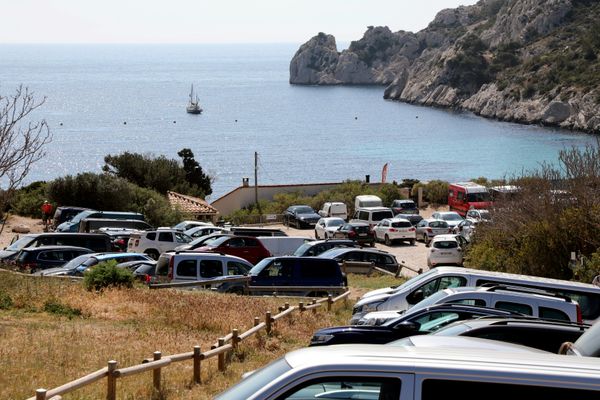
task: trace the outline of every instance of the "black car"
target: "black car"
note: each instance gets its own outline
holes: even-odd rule
[[[406,200],[394,200],[390,207],[395,215],[402,214],[410,214],[417,215],[419,214],[419,210],[417,206],[413,200],[409,200],[405,199]]]
[[[375,246],[375,237],[373,232],[367,223],[361,222],[350,222],[344,224],[336,231],[334,233],[333,237],[337,239],[349,239],[354,241],[362,245],[368,244],[371,246]]]
[[[560,321],[539,320],[527,318],[504,319],[492,318],[479,319],[454,323],[435,333],[435,335],[448,336],[466,336],[503,341],[535,348],[553,353],[557,353],[563,342],[575,342],[590,326]]]
[[[294,252],[293,256],[317,256],[326,251],[336,247],[360,247],[356,241],[345,239],[327,239],[325,240],[319,240],[307,242],[302,245]]]
[[[86,248],[73,246],[43,246],[39,247],[28,247],[21,250],[16,257],[15,262],[18,269],[25,272],[33,273],[38,271],[62,266],[71,260],[81,255],[92,253],[92,250]]]
[[[371,263],[375,266],[395,273],[398,269],[399,265],[394,255],[384,251],[375,249],[357,248],[344,248],[338,247],[326,251],[318,256],[322,258],[333,258],[340,264],[347,262],[362,262]]]
[[[0,252],[0,260],[7,262],[13,261],[21,249],[28,247],[37,247],[54,245],[65,246],[73,246],[86,248],[98,252],[112,251],[112,245],[109,236],[105,234],[93,233],[74,233],[52,232],[48,233],[24,234],[19,237],[16,237],[10,245]]]
[[[290,207],[283,213],[283,221],[284,225],[289,226],[294,226],[299,229],[306,228],[313,228],[321,217],[320,215],[313,210],[310,206],[306,205],[295,205]]]
[[[384,344],[413,335],[429,334],[455,321],[471,319],[486,316],[508,317],[516,315],[509,311],[482,307],[478,307],[459,304],[440,304],[421,309],[411,313],[410,310],[397,318],[378,326],[368,325],[352,325],[326,328],[316,331],[311,340],[310,346],[340,344],[360,343],[373,344]]]

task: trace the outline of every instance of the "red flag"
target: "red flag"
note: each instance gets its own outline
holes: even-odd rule
[[[381,182],[384,183],[386,182],[387,175],[388,169],[388,163],[385,163],[382,169],[382,173]]]

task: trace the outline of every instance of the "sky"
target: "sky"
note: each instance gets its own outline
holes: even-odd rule
[[[292,1],[284,0],[127,0],[1,0],[0,43],[301,43],[320,32],[333,34],[338,42],[359,39],[369,25],[388,25],[392,31],[402,30],[415,32],[426,27],[438,11],[463,5],[475,4],[476,0],[302,0]]]

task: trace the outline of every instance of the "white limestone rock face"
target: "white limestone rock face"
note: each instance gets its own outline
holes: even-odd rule
[[[320,33],[301,46],[294,56],[290,64],[290,83],[311,85],[316,84],[337,84],[342,82],[337,81],[332,77],[338,63],[339,56],[335,39],[332,35],[328,35],[323,33]]]

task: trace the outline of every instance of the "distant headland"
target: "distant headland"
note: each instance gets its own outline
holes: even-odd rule
[[[384,85],[384,98],[410,103],[471,111],[485,117],[530,124],[541,124],[595,133],[600,133],[600,3],[593,0],[482,0],[474,5],[442,10],[426,28],[416,33],[401,31],[393,32],[387,27],[368,27],[362,39],[352,42],[348,49],[338,52],[334,36],[320,33],[301,46],[290,63],[290,83],[309,85]]]

